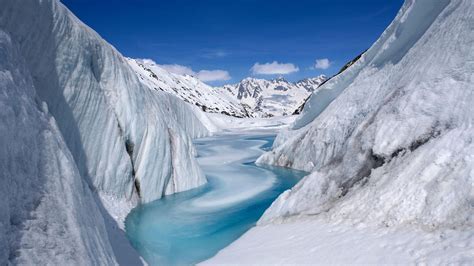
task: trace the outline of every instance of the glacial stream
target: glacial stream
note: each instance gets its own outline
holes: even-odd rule
[[[169,196],[153,202],[136,207],[128,216],[126,220],[126,230],[128,238],[144,259],[151,265],[192,265],[209,258],[238,238],[253,226],[276,197],[287,189],[292,187],[306,173],[298,171],[273,167],[259,167],[254,164],[255,160],[266,150],[270,148],[274,139],[274,135],[266,133],[248,133],[246,134],[228,134],[206,138],[195,141],[195,145],[198,151],[198,160],[208,179],[208,183],[199,188]]]

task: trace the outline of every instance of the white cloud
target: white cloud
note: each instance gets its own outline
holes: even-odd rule
[[[155,61],[151,59],[146,59],[147,58],[143,59],[137,59],[135,60],[143,64],[150,65],[157,65]]]
[[[168,65],[158,65],[163,68],[169,72],[176,74],[183,75],[191,75],[195,76],[196,74],[192,69],[186,66],[175,64],[172,64]]]
[[[328,58],[325,58],[321,59],[317,59],[314,66],[315,69],[328,69],[330,67],[331,63]]]
[[[285,75],[283,74],[288,74],[299,71],[298,67],[291,63],[279,63],[276,61],[271,62],[273,63],[264,63],[266,64],[255,63],[251,70],[253,74],[272,75],[278,74]]]
[[[202,81],[206,82],[211,81],[224,81],[232,79],[228,71],[222,70],[202,70],[197,73],[197,77]]]
[[[192,68],[186,66],[175,64],[170,64],[166,65],[157,65],[171,73],[182,75],[190,75],[196,77],[204,82],[215,81],[224,81],[232,79],[229,72],[224,70],[200,70],[199,72],[195,72]]]

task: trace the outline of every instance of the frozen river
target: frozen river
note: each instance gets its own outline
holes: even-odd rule
[[[195,141],[198,152],[198,160],[208,179],[208,183],[200,188],[166,197],[148,204],[142,205],[134,209],[128,216],[126,220],[126,232],[133,245],[150,265],[193,264],[209,258],[238,238],[255,224],[265,210],[279,194],[291,187],[303,176],[303,172],[280,168],[255,166],[254,162],[265,150],[270,148],[273,142],[274,134],[262,133],[243,133],[216,136]]]

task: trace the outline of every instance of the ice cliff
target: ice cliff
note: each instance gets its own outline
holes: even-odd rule
[[[49,110],[55,118],[82,175],[90,180],[98,189],[119,197],[131,198],[136,193],[145,202],[158,198],[164,194],[179,191],[202,184],[205,180],[194,159],[190,138],[206,135],[207,130],[193,113],[189,106],[168,94],[151,91],[142,85],[123,57],[93,31],[82,23],[57,1],[23,1],[1,0],[0,27],[11,34],[13,39],[17,40],[22,55],[26,61],[39,97],[48,103]],[[176,165],[172,164],[187,163],[187,165]]]
[[[428,228],[473,226],[474,134],[474,34],[474,2],[466,0],[407,0],[396,17],[379,39],[354,65],[322,86],[310,99],[305,106],[302,114],[293,126],[293,130],[280,135],[273,150],[260,157],[257,163],[277,165],[305,170],[311,173],[292,189],[281,195],[266,212],[259,223],[265,223],[302,215],[317,215],[331,219],[390,226],[405,224],[414,224]]]
[[[0,152],[0,165],[2,185],[0,191],[2,198],[0,205],[0,261],[2,265],[7,261],[17,264],[43,264],[46,257],[52,264],[68,264],[73,263],[85,264],[96,259],[111,265],[115,260],[107,236],[103,219],[93,198],[91,191],[80,175],[73,158],[66,145],[57,126],[55,119],[49,115],[47,105],[38,98],[28,69],[7,33],[0,31],[0,84],[2,91],[0,95],[1,117],[0,129],[2,152]]]
[[[95,197],[99,194],[109,200],[106,209],[118,202],[126,202],[130,208],[137,201],[148,202],[168,194],[189,189],[204,184],[206,180],[194,157],[195,152],[190,139],[206,135],[210,132],[201,121],[203,114],[195,114],[196,109],[169,94],[152,91],[141,83],[124,58],[96,33],[81,22],[57,0],[0,0],[0,107],[1,178],[3,182],[0,227],[0,264],[10,262],[44,264],[45,260],[54,264],[112,264],[116,262],[107,234],[101,204]],[[118,209],[108,209],[112,217],[122,206],[114,206]]]

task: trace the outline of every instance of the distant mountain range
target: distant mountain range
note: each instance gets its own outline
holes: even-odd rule
[[[151,89],[163,91],[173,94],[185,101],[200,107],[203,111],[213,113],[220,113],[237,117],[267,117],[292,115],[298,107],[302,105],[312,92],[318,88],[328,78],[323,75],[313,78],[309,78],[296,82],[289,82],[283,78],[279,78],[270,80],[251,78],[247,78],[236,84],[214,87],[207,85],[195,77],[188,75],[182,75],[170,73],[151,60],[133,59],[127,58],[129,63],[142,81]]]
[[[224,86],[221,88],[238,100],[246,111],[253,117],[267,117],[291,115],[305,100],[316,89],[326,80],[326,76],[321,76],[306,79],[293,83],[281,78],[270,80],[251,78],[247,78],[236,84]]]

